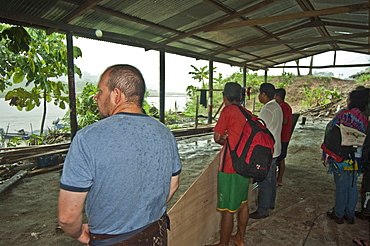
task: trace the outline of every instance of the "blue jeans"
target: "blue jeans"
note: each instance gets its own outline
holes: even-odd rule
[[[333,173],[334,177],[334,181],[336,185],[335,200],[335,205],[334,210],[337,217],[341,217],[345,215],[349,217],[355,217],[355,210],[358,199],[357,178],[358,180],[357,171],[345,171],[341,169],[336,169]]]
[[[258,213],[264,215],[269,215],[269,208],[271,207],[275,207],[276,191],[276,180],[275,171],[277,158],[273,158],[270,170],[266,177],[263,181],[258,183],[259,192],[258,195]]]

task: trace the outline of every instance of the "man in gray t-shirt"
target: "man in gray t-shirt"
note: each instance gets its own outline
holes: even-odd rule
[[[167,245],[166,216],[166,203],[171,197],[177,188],[181,166],[176,141],[169,129],[157,120],[142,113],[142,103],[145,91],[145,83],[140,71],[130,65],[115,65],[107,69],[102,75],[98,84],[99,92],[94,98],[97,102],[100,115],[104,119],[77,132],[73,140],[66,159],[61,179],[58,212],[59,223],[67,234],[81,242],[91,245],[108,245],[126,242],[141,246],[140,242],[146,242],[142,245],[152,245],[149,240],[156,240],[157,245]],[[87,224],[82,223],[82,211],[86,199]]]

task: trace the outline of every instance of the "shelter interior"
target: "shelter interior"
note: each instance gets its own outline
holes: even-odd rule
[[[370,5],[369,0],[338,0],[332,1],[310,0],[163,0],[147,0],[143,1],[131,0],[9,0],[0,2],[0,22],[44,29],[49,33],[58,32],[89,38],[160,51],[161,70],[160,83],[160,93],[164,94],[164,82],[165,52],[210,61],[210,70],[214,61],[241,67],[252,70],[267,70],[290,61],[294,61],[329,51],[345,51],[368,54],[370,49],[370,19],[369,15]],[[160,106],[161,121],[163,120],[164,106]],[[356,64],[360,66],[369,66],[369,64]],[[334,63],[327,66],[339,66]]]

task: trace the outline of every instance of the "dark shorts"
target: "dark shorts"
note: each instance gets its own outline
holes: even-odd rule
[[[115,241],[122,235],[94,234],[90,233],[90,241],[88,246],[109,245],[116,246],[146,246],[150,245],[155,246],[167,246],[167,231],[169,220],[167,215],[163,215],[158,221],[154,222],[143,230],[134,235],[129,238],[119,242],[110,243],[112,240]]]
[[[281,142],[281,153],[277,160],[277,162],[281,161],[286,158],[287,155],[287,151],[289,142]]]

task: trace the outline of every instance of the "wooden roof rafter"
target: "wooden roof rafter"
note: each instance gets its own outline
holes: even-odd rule
[[[348,50],[354,52],[365,53],[369,51],[369,35],[358,33],[358,30],[370,31],[369,16],[370,4],[369,0],[352,0],[350,5],[344,0],[329,1],[313,0],[287,0],[229,1],[209,0],[180,2],[176,0],[149,1],[93,0],[55,0],[51,2],[47,0],[8,0],[0,2],[0,21],[7,23],[40,28],[48,31],[69,32],[73,35],[144,48],[146,50],[158,50],[199,59],[211,59],[216,62],[220,62],[242,67],[246,65],[250,69],[267,69],[283,61],[299,59],[320,50]],[[103,30],[103,36],[98,38],[95,34],[96,29]],[[311,48],[314,43],[318,43],[319,47]],[[341,32],[346,32],[351,34],[340,36]],[[245,32],[251,32],[247,38]],[[244,27],[243,32],[237,27]],[[305,50],[301,47],[310,47]]]
[[[360,11],[370,10],[370,3],[365,3],[361,4],[357,4],[344,6],[319,10],[315,10],[289,14],[283,15],[273,16],[262,18],[252,19],[241,22],[236,22],[224,24],[215,27],[209,30],[210,31],[222,30],[226,29],[242,27],[249,26],[265,24],[276,22],[286,21],[293,20],[322,15],[330,15],[344,13],[349,13],[353,12]]]
[[[308,0],[296,0],[296,1],[301,8],[306,12],[307,11],[313,11],[315,10],[310,1]],[[330,35],[328,31],[326,30],[325,26],[317,26],[316,28],[322,37],[330,37]],[[312,21],[319,21],[321,20],[319,16],[313,16],[308,18]],[[332,44],[333,49],[337,49],[339,48],[336,44]]]
[[[249,13],[257,10],[267,5],[272,4],[272,3],[277,0],[266,0],[262,2],[246,8],[242,10],[229,15],[225,17],[207,24],[195,29],[188,32],[186,32],[181,35],[176,36],[162,42],[162,44],[166,44],[177,41],[184,38],[189,37],[197,33],[203,32],[208,30],[213,27],[238,18]],[[207,2],[211,3],[215,6],[217,6],[220,10],[220,4],[215,2],[216,1],[204,0]]]
[[[277,41],[266,41],[257,43],[253,43],[253,44],[248,46],[255,46],[272,45],[276,45],[288,43],[303,43],[319,41],[328,41],[344,39],[352,39],[364,37],[368,37],[370,36],[370,32],[365,32],[361,33],[349,34],[344,34],[335,36],[325,37],[313,37],[309,38],[293,39],[288,39]]]
[[[229,9],[220,3],[213,0],[204,0],[206,1],[214,4],[219,9],[224,12],[230,16],[231,16],[237,13],[240,13],[240,11],[238,12]],[[278,36],[274,36],[270,33],[262,28],[258,26],[253,26],[251,27],[261,33],[267,37],[272,38],[279,40],[279,38]],[[229,51],[235,50],[239,52],[244,52],[238,49],[240,48],[236,48],[233,46],[224,50]],[[249,12],[244,14],[247,14],[258,9],[255,4],[253,7],[251,7]],[[238,19],[242,21],[246,20],[248,19],[242,16],[239,16]],[[217,55],[225,52],[222,51],[222,50],[212,54],[213,55]],[[264,2],[262,6],[265,6],[271,2]],[[290,49],[294,49],[292,47],[286,44],[284,45]],[[256,4],[260,7],[262,5],[258,4]],[[250,55],[255,56],[250,53],[249,52]],[[272,61],[268,60],[271,62],[274,62]]]

